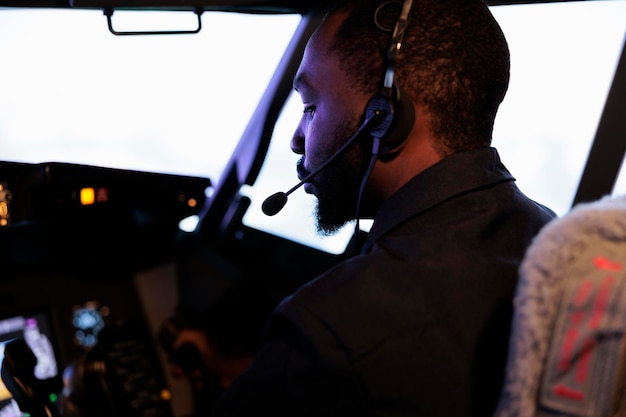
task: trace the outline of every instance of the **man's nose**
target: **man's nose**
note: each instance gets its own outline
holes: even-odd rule
[[[291,139],[290,143],[290,147],[293,152],[300,155],[304,154],[304,146],[305,140],[300,128],[298,127],[294,133]]]

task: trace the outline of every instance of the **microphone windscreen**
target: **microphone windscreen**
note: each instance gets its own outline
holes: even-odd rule
[[[272,216],[278,213],[285,205],[287,201],[287,194],[284,192],[277,192],[269,197],[264,201],[262,205],[262,209],[263,213],[269,216]]]

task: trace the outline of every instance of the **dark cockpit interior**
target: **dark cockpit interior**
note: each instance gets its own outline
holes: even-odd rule
[[[185,417],[199,415],[205,407],[186,381],[175,378],[170,369],[172,337],[179,327],[212,316],[225,339],[256,335],[261,301],[272,304],[354,252],[355,241],[369,232],[365,221],[357,231],[349,227],[333,239],[317,235],[310,221],[313,204],[303,190],[291,192],[284,210],[275,216],[262,214],[263,200],[278,191],[287,191],[298,182],[289,142],[302,108],[293,97],[292,81],[308,37],[321,20],[326,1],[278,0],[193,1],[189,0],[0,0],[0,92],[0,223],[0,353],[4,385],[0,384],[0,416],[96,417],[115,416]],[[521,188],[562,214],[578,203],[626,192],[626,178],[622,165],[626,144],[626,49],[626,1],[495,1],[488,2],[510,40],[513,67],[511,86],[494,131],[494,144],[505,152]],[[244,283],[255,290],[222,310],[221,296]],[[216,395],[208,380],[204,395]],[[195,360],[190,352],[174,360]]]

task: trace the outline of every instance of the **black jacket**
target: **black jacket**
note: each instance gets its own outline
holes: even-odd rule
[[[398,416],[487,417],[493,412],[502,386],[518,268],[526,248],[541,228],[555,216],[552,211],[532,201],[517,188],[511,175],[502,164],[495,148],[491,148],[451,155],[415,177],[384,203],[377,214],[362,253],[338,265],[302,287],[278,306],[267,325],[264,344],[253,364],[221,397],[214,410],[214,416]]]

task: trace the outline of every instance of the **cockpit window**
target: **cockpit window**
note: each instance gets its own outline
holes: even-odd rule
[[[494,132],[494,145],[500,149],[502,158],[517,179],[518,185],[531,197],[549,206],[561,215],[571,208],[604,107],[607,96],[624,43],[626,31],[626,1],[606,1],[580,2],[555,3],[492,7],[495,16],[500,23],[508,40],[511,52],[511,77],[510,88],[497,116]]]
[[[202,29],[198,34],[136,36],[115,36],[108,30],[106,18],[100,10],[1,9],[0,14],[0,97],[0,160],[35,163],[56,161],[155,172],[218,178],[257,104],[300,19],[298,15],[257,16],[250,14],[205,12],[202,16]],[[197,25],[197,16],[192,12],[116,11],[111,20],[118,31],[194,29]]]
[[[219,178],[300,19],[298,15],[264,15],[204,12],[201,32],[191,35],[117,36],[110,33],[101,10],[1,9],[0,14],[0,92],[0,160],[35,163],[57,161],[156,172]],[[498,113],[493,141],[522,191],[563,215],[571,206],[604,105],[626,33],[626,1],[597,1],[589,2],[565,2],[491,7],[509,41],[512,67],[510,89]],[[316,236],[313,215],[314,200],[301,189],[290,195],[286,207],[273,217],[264,216],[260,207],[265,198],[278,191],[286,191],[298,182],[294,166],[298,157],[289,150],[289,141],[301,114],[301,102],[292,94],[278,120],[268,155],[256,184],[243,190],[253,201],[244,218],[245,224],[332,253],[342,253],[354,229],[350,226],[333,238]],[[113,15],[117,30],[149,30],[153,28],[191,28],[197,23],[194,13],[129,11]]]

